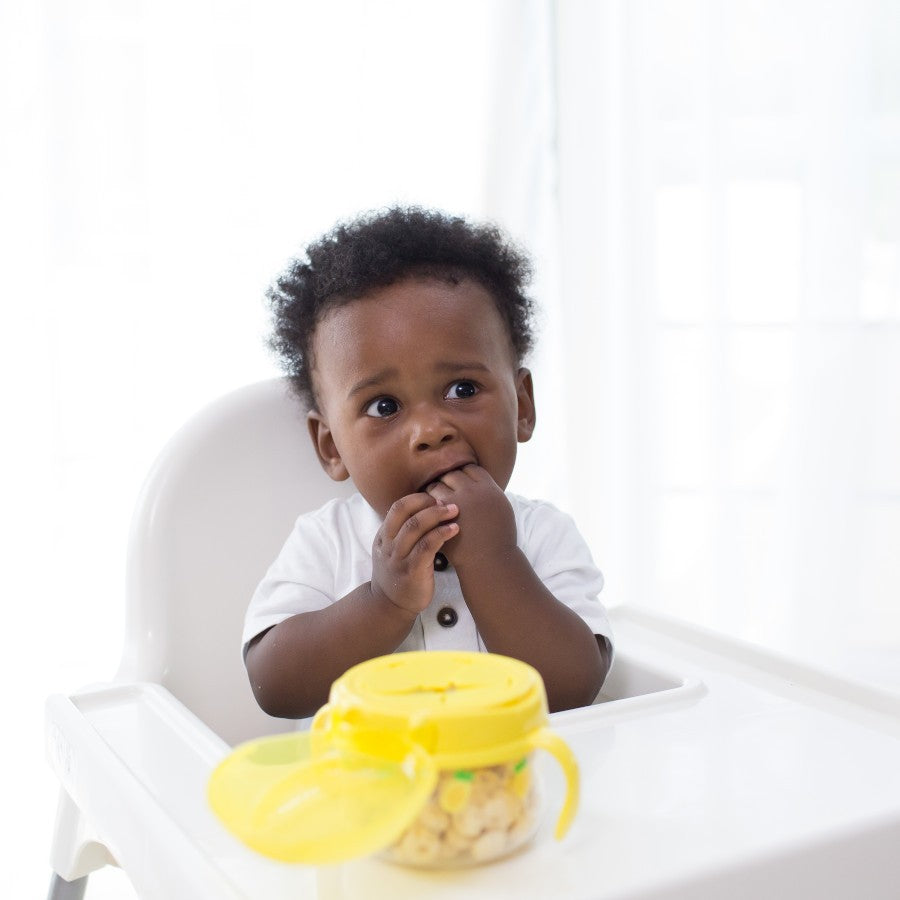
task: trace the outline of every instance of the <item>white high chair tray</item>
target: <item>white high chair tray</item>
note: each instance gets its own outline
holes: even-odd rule
[[[150,684],[111,684],[48,701],[48,754],[65,788],[143,898],[264,898],[268,900],[359,900],[431,898],[615,898],[619,900],[741,900],[745,898],[897,898],[900,889],[900,695],[837,679],[752,647],[643,611],[623,606],[612,610],[618,656],[604,692],[608,702],[552,716],[554,726],[579,759],[582,779],[581,807],[569,835],[560,843],[552,838],[553,819],[562,797],[562,779],[551,764],[542,765],[546,789],[546,816],[535,842],[513,857],[475,869],[437,872],[410,870],[372,859],[316,869],[272,862],[243,847],[222,828],[206,806],[205,787],[212,768],[230,749],[162,687]]]

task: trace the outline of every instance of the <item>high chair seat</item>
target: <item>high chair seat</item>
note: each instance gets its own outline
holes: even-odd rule
[[[297,516],[354,491],[351,482],[334,482],[322,471],[308,434],[305,412],[283,378],[245,387],[211,404],[183,427],[162,452],[148,476],[134,514],[128,550],[125,648],[116,681],[147,681],[161,684],[229,744],[291,726],[262,713],[253,697],[240,655],[240,636],[245,610],[256,586],[285,541]]]
[[[616,642],[616,659],[598,705],[551,715],[553,728],[570,745],[581,769],[581,806],[566,840],[554,842],[551,829],[564,792],[555,768],[544,771],[548,812],[532,846],[507,859],[471,870],[430,874],[370,859],[323,868],[284,865],[254,854],[224,830],[207,805],[206,788],[212,770],[238,741],[294,727],[259,712],[247,684],[239,647],[243,614],[253,588],[277,553],[297,515],[352,487],[333,483],[322,473],[308,439],[303,413],[280,378],[235,391],[199,413],[174,436],[149,475],[135,513],[128,560],[126,639],[121,666],[113,681],[47,700],[47,754],[62,787],[52,850],[52,900],[80,898],[89,873],[110,862],[123,867],[141,900],[419,900],[423,897],[481,900],[563,897],[578,900],[748,900],[760,897],[896,900],[900,870],[900,696],[825,674],[765,651],[644,610],[622,605],[610,609]]]

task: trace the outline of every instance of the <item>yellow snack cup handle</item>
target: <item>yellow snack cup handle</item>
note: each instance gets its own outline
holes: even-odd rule
[[[578,765],[574,755],[568,745],[557,734],[546,728],[541,728],[531,734],[529,740],[534,749],[543,749],[553,755],[562,768],[566,781],[567,788],[565,800],[556,824],[554,835],[557,840],[561,839],[567,832],[577,811],[579,799],[580,778]]]

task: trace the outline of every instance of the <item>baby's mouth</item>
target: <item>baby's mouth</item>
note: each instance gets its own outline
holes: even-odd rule
[[[440,482],[445,476],[451,472],[460,470],[472,462],[468,461],[442,471],[432,477],[419,488],[419,492],[427,492],[428,488]]]

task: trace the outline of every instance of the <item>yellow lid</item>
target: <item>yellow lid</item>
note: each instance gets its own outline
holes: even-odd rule
[[[308,731],[253,740],[239,746],[216,767],[207,786],[210,806],[229,831],[257,852],[284,862],[322,864],[338,862],[375,852],[396,840],[418,814],[436,785],[437,773],[427,754],[420,748],[385,739],[379,741],[379,756],[332,750],[312,755]]]
[[[350,859],[387,847],[414,821],[434,789],[440,769],[476,768],[518,759],[539,748],[548,751],[560,762],[567,780],[567,794],[555,831],[559,839],[569,827],[577,805],[579,769],[568,746],[547,728],[547,701],[539,672],[519,660],[486,653],[424,651],[376,658],[355,666],[333,684],[328,704],[315,716],[311,732],[259,739],[237,747],[212,773],[208,793],[212,809],[235,835],[259,852],[284,861],[320,864]]]
[[[490,765],[531,752],[530,734],[547,724],[547,700],[539,672],[522,661],[494,654],[452,651],[425,651],[402,653],[371,659],[350,669],[332,685],[328,704],[320,711],[313,723],[313,733],[338,745],[352,748],[362,736],[374,732],[404,736],[430,753],[439,769]]]

